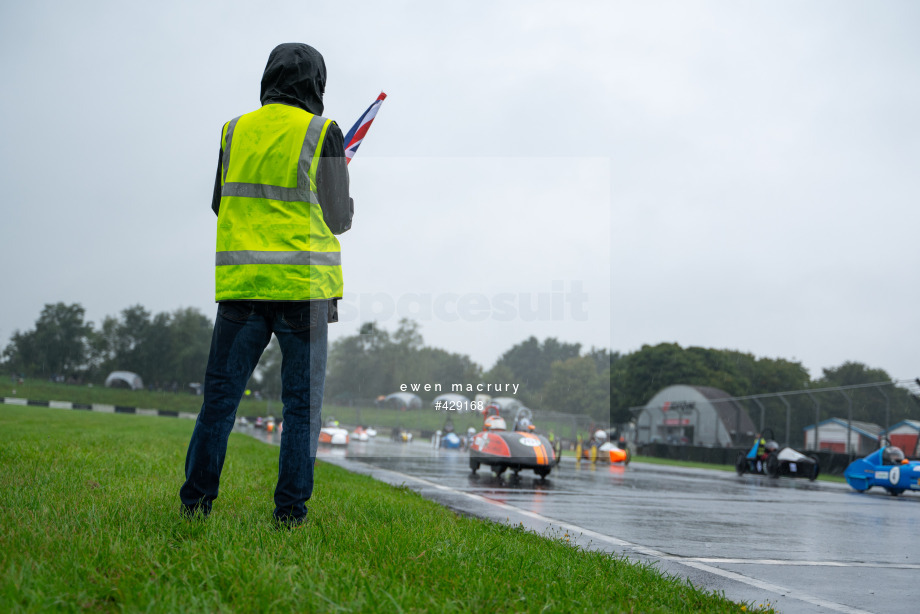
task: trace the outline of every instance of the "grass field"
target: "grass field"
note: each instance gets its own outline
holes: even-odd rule
[[[106,404],[197,413],[201,405],[202,398],[186,392],[178,393],[159,391],[117,389],[100,386],[74,385],[50,382],[39,378],[27,378],[21,383],[15,382],[5,373],[0,380],[0,397],[15,397],[46,401],[52,400],[73,402]],[[246,398],[241,404],[241,415],[266,415],[265,408],[271,406],[266,402]],[[273,404],[278,408],[280,413],[280,405],[277,401]]]
[[[271,498],[277,470],[277,449],[242,435],[232,435],[220,495],[208,520],[188,521],[179,516],[177,492],[192,421],[0,405],[0,514],[0,611],[111,611],[440,612],[737,612],[750,609],[672,578],[662,578],[653,568],[570,547],[565,535],[552,538],[457,515],[412,493],[317,462],[317,488],[310,504],[310,523],[291,532],[271,528]]]

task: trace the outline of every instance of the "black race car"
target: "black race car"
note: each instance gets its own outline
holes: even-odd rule
[[[736,462],[736,470],[739,476],[748,473],[768,475],[775,478],[782,476],[807,478],[812,481],[818,477],[820,469],[817,457],[813,455],[807,456],[791,448],[787,447],[780,449],[775,440],[772,429],[765,429],[763,433],[757,437],[751,449],[747,454],[739,453]]]

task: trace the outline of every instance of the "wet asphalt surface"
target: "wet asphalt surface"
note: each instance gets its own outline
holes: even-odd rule
[[[725,593],[731,599],[761,604],[769,602],[780,612],[850,612],[895,613],[920,611],[920,496],[911,492],[895,498],[881,491],[859,494],[844,484],[737,474],[714,470],[669,467],[635,462],[624,468],[606,463],[578,463],[566,458],[544,482],[527,470],[516,479],[508,473],[497,479],[486,466],[472,476],[466,451],[434,450],[426,440],[403,445],[379,437],[366,443],[353,442],[345,448],[321,447],[318,458],[395,485],[404,484],[428,498],[466,514],[510,524],[521,524],[542,534],[565,535],[583,547],[621,554],[637,561],[652,561],[663,572],[690,579],[695,585]],[[280,436],[248,427],[241,431],[277,445]]]

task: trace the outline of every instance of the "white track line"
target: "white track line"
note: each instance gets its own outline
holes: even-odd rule
[[[637,544],[602,534],[583,527],[555,519],[482,496],[462,491],[420,478],[392,470],[385,471],[401,476],[410,481],[418,482],[441,491],[446,491],[481,502],[562,528],[573,533],[577,533],[611,545],[627,548],[637,553],[672,562],[743,583],[756,588],[846,614],[873,614],[867,611],[823,599],[805,592],[762,581],[745,575],[711,566],[705,563],[757,563],[757,560],[701,558],[687,558],[674,556]],[[805,562],[783,561],[766,559],[763,564],[803,565],[804,564],[849,567],[865,567],[873,565],[857,563]],[[875,565],[880,567],[913,568],[920,568],[920,565]]]
[[[744,559],[701,557],[687,557],[682,560],[706,563],[741,564],[775,565],[786,566],[812,566],[865,568],[920,570],[920,564],[883,563],[861,562],[815,561],[793,560],[761,559]]]

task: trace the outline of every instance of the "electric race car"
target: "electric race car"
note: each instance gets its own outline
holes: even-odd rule
[[[901,449],[889,444],[861,459],[853,461],[843,473],[848,484],[857,491],[864,492],[875,486],[880,486],[894,496],[900,495],[906,490],[920,490],[920,461],[907,459]]]
[[[436,431],[432,438],[432,447],[436,448],[457,449],[462,449],[465,445],[465,440],[456,433],[452,420],[448,418],[445,423],[444,427],[440,430]]]
[[[400,426],[398,426],[392,429],[391,438],[394,442],[403,443],[411,443],[413,439],[413,434],[409,431]]]
[[[326,426],[322,427],[319,434],[318,443],[323,444],[337,446],[343,446],[348,444],[350,439],[347,429],[339,427],[338,421],[333,418],[327,421]]]
[[[547,477],[554,466],[558,465],[560,455],[545,437],[535,434],[529,409],[523,407],[518,410],[513,431],[508,431],[506,423],[500,414],[500,408],[496,405],[490,405],[485,409],[484,429],[473,437],[469,447],[471,471],[475,474],[481,465],[489,465],[498,477],[507,469],[511,469],[516,478],[523,469],[532,469],[541,479]]]
[[[608,435],[606,431],[598,430],[587,443],[582,446],[580,442],[576,448],[576,457],[580,460],[586,460],[591,462],[602,461],[608,461],[612,463],[620,463],[626,466],[631,459],[631,453],[623,442],[622,447],[612,441],[608,441]]]
[[[787,447],[780,449],[775,440],[772,429],[765,429],[763,434],[756,439],[751,449],[747,454],[739,453],[736,462],[736,470],[739,476],[745,473],[764,474],[774,478],[782,476],[807,478],[812,481],[818,477],[820,468],[817,456],[807,456],[791,448]],[[768,432],[770,437],[766,438]]]

